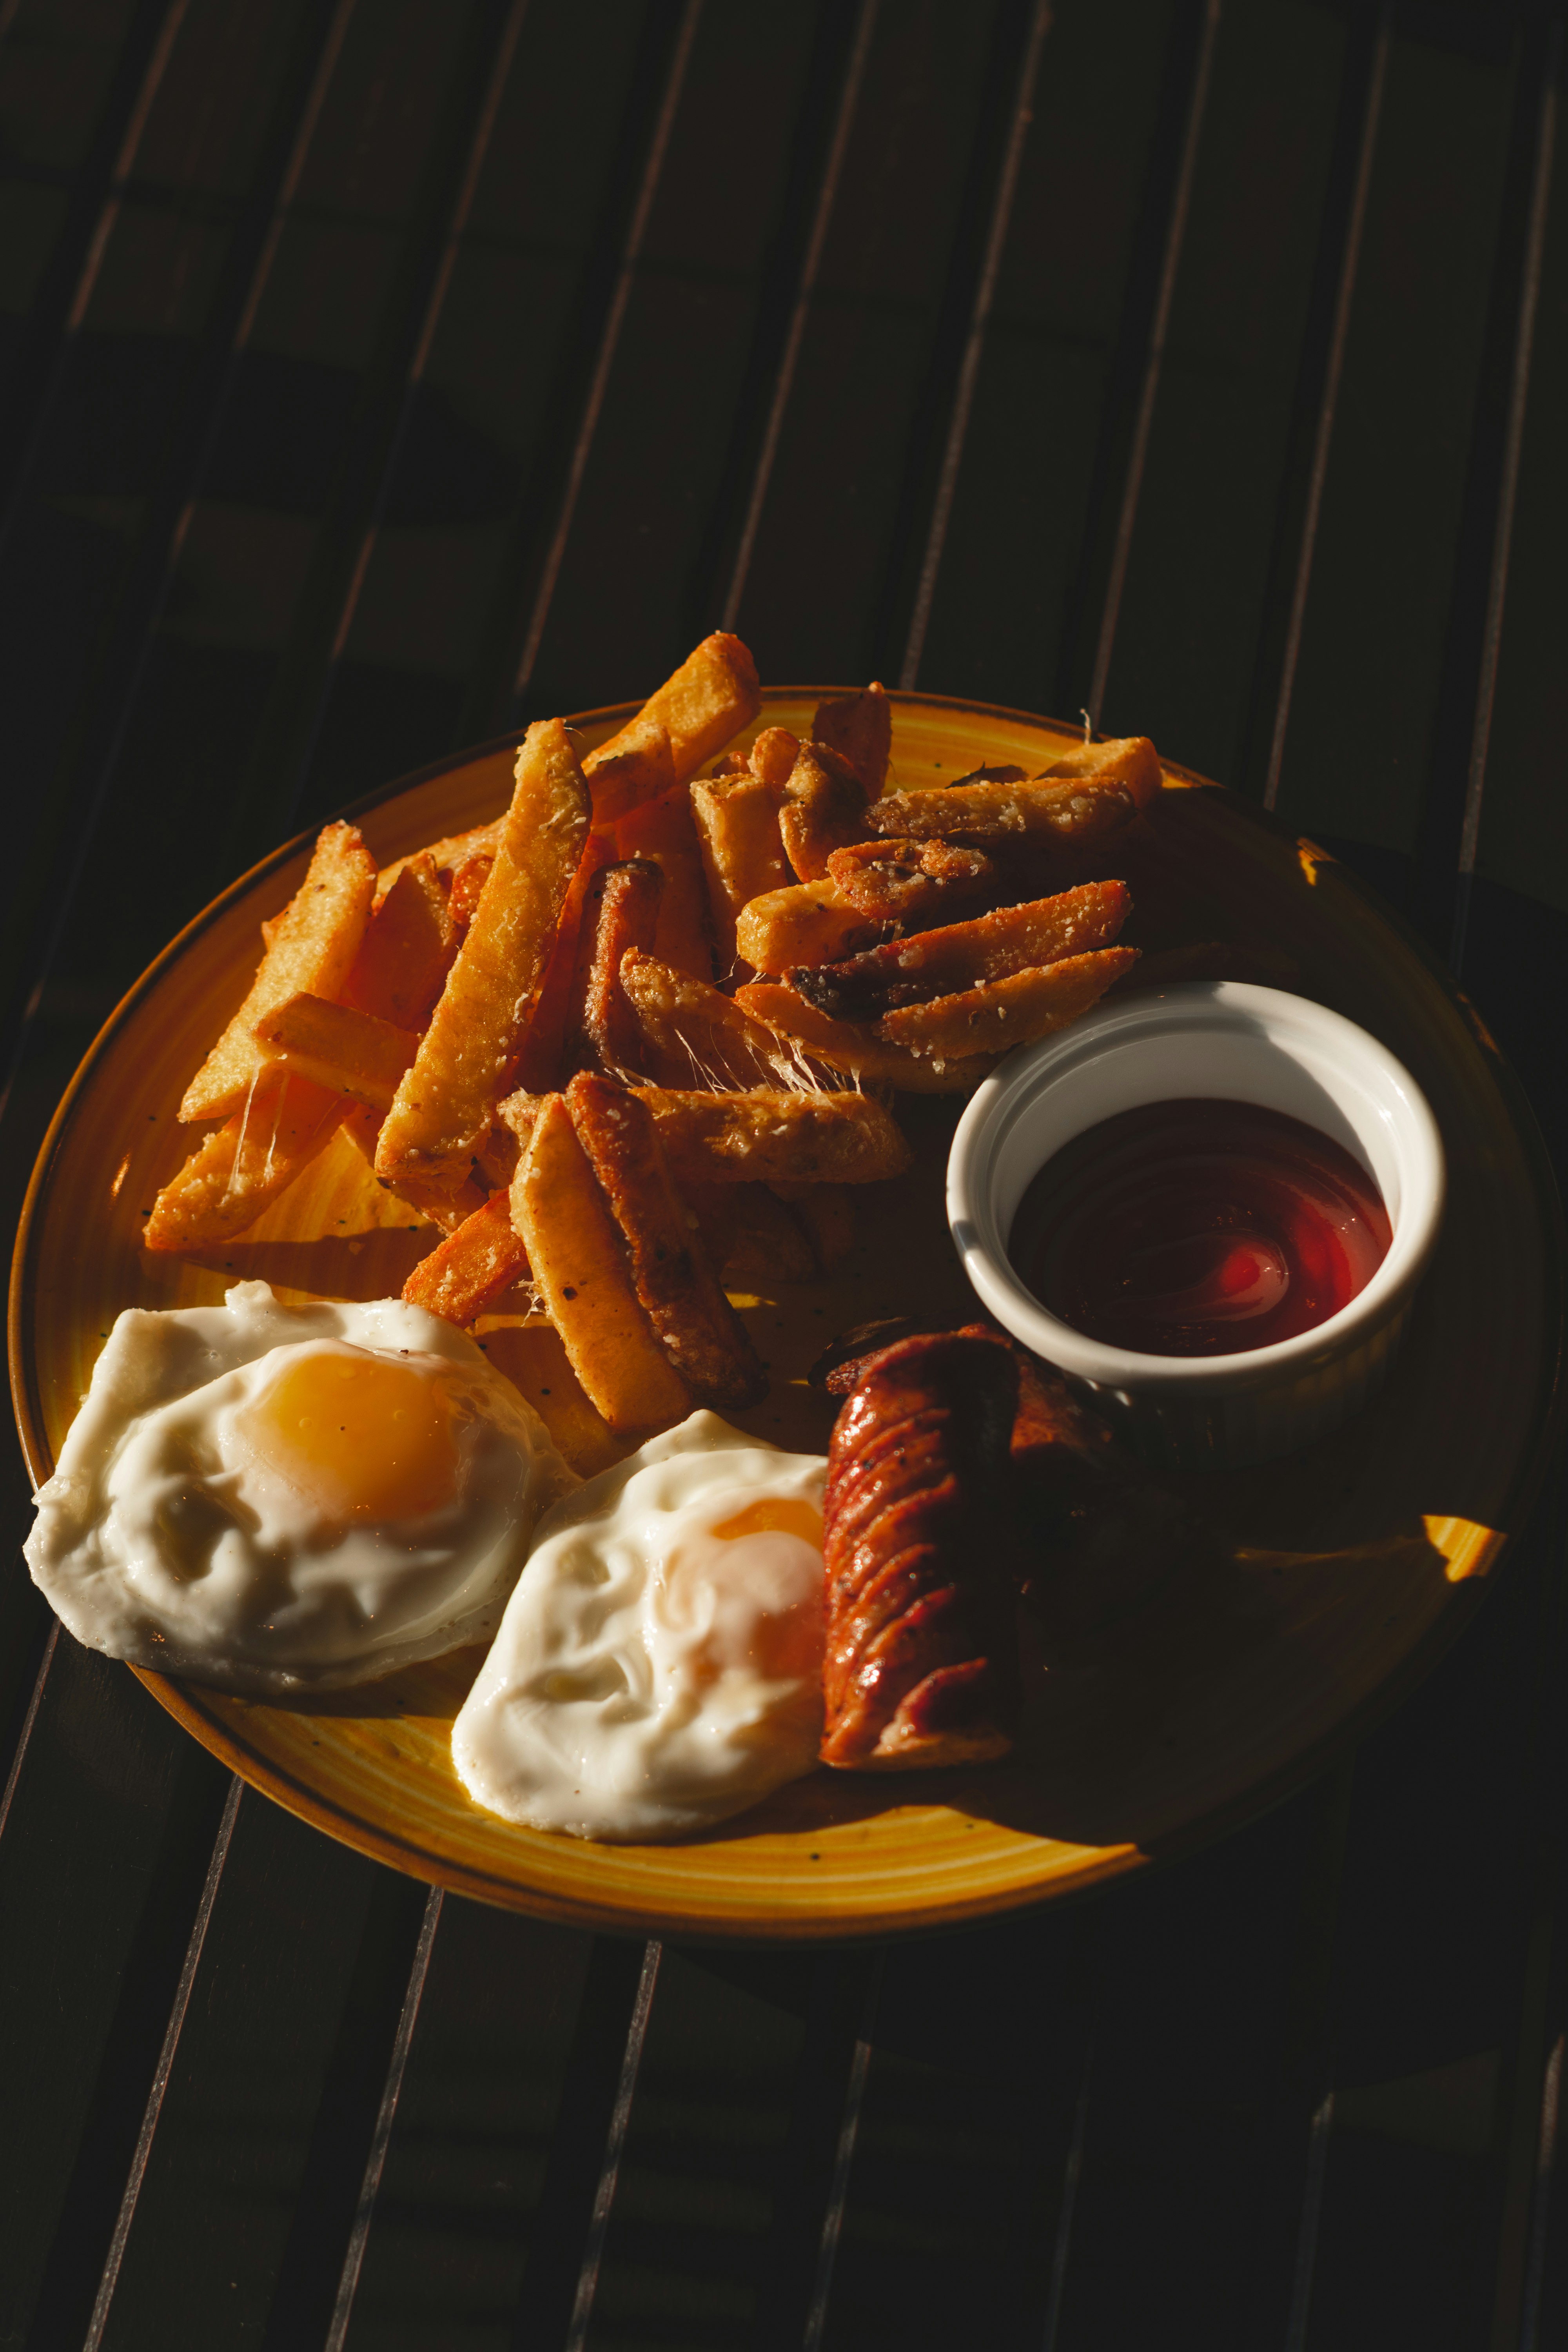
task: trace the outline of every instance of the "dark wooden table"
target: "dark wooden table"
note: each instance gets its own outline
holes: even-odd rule
[[[12,1218],[52,1104],[103,1014],[163,942],[249,858],[358,793],[519,720],[650,688],[707,627],[737,626],[771,680],[896,680],[1151,732],[1170,755],[1254,794],[1360,866],[1453,965],[1521,1072],[1560,1164],[1568,1142],[1561,1042],[1567,913],[1568,173],[1555,167],[1561,7],[1173,0],[0,0],[0,665],[5,752],[2,1184]],[[1536,2352],[1568,2336],[1568,2251],[1553,2158],[1564,2020],[1562,1486],[1552,1483],[1474,1628],[1426,1687],[1321,1784],[1212,1852],[1096,1898],[956,1937],[814,1955],[616,1944],[433,1895],[335,1846],[223,1775],[120,1668],[57,1639],[15,1552],[28,1505],[13,1457],[0,1612],[0,1963],[5,1968],[0,2346],[414,2352],[773,2347]]]

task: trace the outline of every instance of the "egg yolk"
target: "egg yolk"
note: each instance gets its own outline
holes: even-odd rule
[[[385,1521],[426,1514],[451,1501],[457,1486],[458,1451],[450,1404],[445,1392],[419,1368],[374,1357],[311,1351],[293,1362],[240,1421],[241,1433],[254,1452],[333,1521]]]
[[[724,1540],[736,1540],[756,1535],[775,1532],[795,1535],[820,1550],[823,1544],[823,1523],[821,1511],[810,1502],[795,1498],[763,1497],[712,1528],[713,1537]]]

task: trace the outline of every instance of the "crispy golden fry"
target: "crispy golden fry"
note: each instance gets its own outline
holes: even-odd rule
[[[845,1186],[835,1183],[774,1183],[769,1187],[791,1211],[805,1232],[821,1276],[832,1275],[843,1262],[854,1244],[854,1213],[851,1194]]]
[[[761,973],[777,976],[794,965],[825,962],[853,955],[877,944],[891,929],[888,923],[871,920],[847,901],[830,877],[767,892],[749,902],[740,912],[735,932],[737,954]]]
[[[363,939],[375,886],[375,868],[359,832],[352,826],[335,822],[321,832],[303,884],[281,917],[246,998],[187,1090],[178,1115],[184,1121],[226,1117],[241,1108],[264,1059],[253,1035],[257,1021],[285,999],[301,991],[335,1000],[347,982]]]
[[[594,823],[605,825],[618,819],[638,800],[654,797],[673,783],[686,782],[758,713],[761,698],[754,661],[741,639],[721,631],[704,639],[620,733],[590,755],[585,766],[593,790]],[[650,752],[661,732],[668,737],[671,764],[667,773]],[[639,752],[649,754],[639,766],[629,755]]]
[[[616,860],[645,859],[658,865],[665,878],[653,950],[664,962],[693,977],[710,982],[714,976],[707,884],[689,788],[680,786],[632,810],[615,828],[615,853]]]
[[[516,1282],[529,1278],[527,1253],[512,1224],[508,1192],[500,1192],[490,1196],[413,1270],[403,1286],[401,1297],[461,1328],[468,1328]]]
[[[922,791],[888,795],[867,811],[867,828],[884,836],[957,835],[970,840],[1020,841],[1031,838],[1065,845],[1097,841],[1126,825],[1161,790],[1161,771],[1152,742],[1141,738],[1089,746],[1052,764],[1040,778],[1021,778],[1016,771],[976,772],[976,781]]]
[[[561,914],[588,834],[588,793],[560,719],[532,725],[518,757],[516,787],[501,846],[413,1066],[402,1082],[377,1146],[377,1172],[394,1181],[411,1175],[451,1187],[464,1177],[510,1078],[552,954]]]
[[[633,950],[652,950],[663,884],[662,870],[650,861],[634,860],[605,866],[590,885],[584,909],[563,1065],[563,1076],[579,1069],[642,1074],[647,1046],[641,1026],[621,986],[620,969],[624,957]]]
[[[659,1083],[679,1087],[696,1082],[721,1087],[746,1087],[809,1082],[802,1059],[786,1042],[750,1019],[739,1004],[712,987],[677,972],[653,958],[635,951],[623,961],[621,981],[649,1046],[651,1074]]]
[[[544,980],[521,1049],[514,1077],[518,1087],[541,1095],[552,1089],[563,1075],[567,1024],[574,1019],[576,955],[589,889],[597,875],[616,858],[613,838],[608,833],[590,833],[566,896]]]
[[[660,721],[640,722],[636,736],[627,730],[584,761],[584,772],[590,784],[596,826],[609,827],[641,803],[662,796],[677,786],[676,762],[668,730]]]
[[[834,850],[863,840],[868,828],[865,793],[858,774],[839,754],[823,744],[803,744],[790,777],[779,823],[784,846],[795,875],[805,883],[826,877],[828,857]]]
[[[954,1066],[955,1057],[973,1056],[983,1040],[1005,1050],[1063,1028],[1081,1016],[1137,960],[1137,950],[1114,949],[1068,957],[1048,965],[1025,970],[963,992],[890,1012],[878,1024],[878,1034],[921,1055]]]
[[[511,1216],[526,1250],[537,1290],[555,1326],[580,1386],[614,1432],[666,1425],[685,1416],[692,1407],[689,1389],[668,1360],[636,1295],[627,1265],[626,1248],[561,1096],[552,1094],[542,1105],[510,1191]]]
[[[600,1074],[580,1073],[567,1087],[566,1101],[577,1136],[626,1242],[634,1288],[669,1360],[700,1402],[737,1407],[755,1402],[765,1393],[767,1382],[751,1341],[719,1283],[702,1246],[699,1220],[676,1192],[650,1112],[636,1096]]]
[[[468,930],[496,862],[495,854],[480,853],[467,858],[453,871],[447,904],[448,919],[459,938]]]
[[[748,756],[737,751],[730,751],[723,754],[712,762],[709,771],[709,778],[717,779],[747,775],[753,772]]]
[[[288,1064],[289,1074],[384,1112],[389,1108],[401,1078],[415,1059],[419,1039],[413,1034],[373,1015],[306,994],[299,994],[265,1014],[257,1028],[257,1041],[270,1060]]]
[[[409,1031],[423,1028],[437,998],[457,948],[458,935],[430,855],[422,853],[405,862],[392,886],[376,904],[342,999],[345,1004]]]
[[[793,878],[780,831],[780,791],[762,779],[750,775],[733,780],[700,781],[690,786],[690,799],[709,892],[715,948],[721,973],[727,973],[734,961],[737,918],[745,905],[757,897],[787,886]]]
[[[872,1084],[888,1084],[906,1091],[931,1093],[965,1091],[992,1070],[1001,1052],[971,1054],[963,1060],[938,1065],[883,1041],[875,1032],[828,1017],[806,1003],[795,989],[779,982],[758,982],[738,989],[734,1003],[815,1063]]]
[[[395,1185],[377,1176],[376,1182],[416,1214],[450,1234],[484,1203],[485,1192],[470,1176],[454,1189],[446,1189],[406,1177]],[[374,1171],[374,1156],[384,1114],[351,1099],[346,1104],[342,1123],[344,1130]]]
[[[631,1089],[651,1115],[674,1180],[681,1185],[761,1181],[776,1186],[878,1181],[898,1175],[910,1164],[909,1145],[882,1103],[852,1091],[802,1094],[770,1087],[720,1093],[637,1086]]]
[[[458,835],[445,837],[413,855],[428,858],[438,874],[449,877],[468,860],[479,856],[493,856],[503,835],[506,820],[504,815]],[[377,881],[377,903],[386,896],[412,858],[396,859],[380,872]]]
[[[147,1249],[163,1253],[193,1250],[230,1241],[251,1225],[320,1152],[339,1123],[346,1107],[344,1097],[262,1066],[242,1108],[205,1139],[158,1195],[142,1239]]]
[[[799,753],[799,740],[789,730],[781,727],[772,727],[762,730],[753,740],[747,763],[751,772],[779,793],[786,788]]]
[[[793,969],[786,977],[810,1004],[839,1020],[871,1021],[900,1005],[921,1003],[1110,944],[1131,909],[1131,895],[1122,882],[1094,883],[898,940],[841,962]]]
[[[1139,810],[1146,809],[1163,790],[1163,774],[1155,748],[1150,739],[1143,737],[1086,743],[1050,763],[1041,773],[1046,780],[1076,779],[1102,787],[1117,786],[1128,792]]]
[[[817,708],[813,722],[812,740],[838,752],[855,772],[868,801],[879,797],[884,790],[890,751],[891,709],[880,682],[874,682],[864,691],[822,702]]]
[[[730,1216],[724,1272],[738,1283],[752,1283],[766,1286],[778,1283],[799,1283],[816,1279],[818,1270],[815,1252],[804,1228],[790,1208],[761,1182],[725,1187]]]
[[[919,842],[896,838],[859,843],[833,850],[827,861],[828,875],[840,899],[871,919],[911,924],[952,919],[960,903],[979,897],[1001,880],[997,862],[978,848],[955,845],[939,839]]]

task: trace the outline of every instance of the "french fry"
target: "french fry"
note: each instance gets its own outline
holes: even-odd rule
[[[837,751],[853,769],[868,801],[879,797],[884,790],[890,751],[891,709],[881,684],[875,681],[866,690],[818,704],[812,728],[813,740]]]
[[[737,918],[745,905],[757,897],[788,886],[794,878],[780,834],[780,791],[761,778],[750,775],[733,780],[700,781],[690,786],[690,800],[709,892],[716,953],[721,974],[729,971],[735,956]]]
[[[649,1046],[651,1074],[661,1083],[681,1087],[694,1080],[721,1088],[810,1083],[800,1055],[786,1042],[748,1017],[741,1005],[714,988],[676,971],[649,956],[635,951],[623,960],[620,980]]]
[[[512,1220],[526,1250],[534,1281],[582,1389],[613,1431],[618,1433],[680,1420],[691,1410],[691,1392],[667,1358],[636,1295],[626,1260],[626,1248],[561,1096],[552,1094],[541,1108],[510,1193]]]
[[[287,1064],[291,1074],[384,1112],[389,1108],[400,1080],[416,1057],[418,1037],[374,1016],[304,993],[291,997],[262,1017],[257,1027],[257,1040],[269,1059]]]
[[[665,877],[652,950],[668,965],[710,982],[714,976],[707,886],[689,787],[680,786],[632,810],[615,828],[616,860],[646,859],[657,865]]]
[[[505,830],[505,815],[460,834],[442,838],[409,857],[393,861],[377,876],[377,904],[387,895],[414,856],[428,857],[438,875],[444,874],[449,878],[460,866],[472,857],[494,855]]]
[[[514,1076],[518,1087],[541,1095],[552,1089],[563,1075],[567,1024],[574,1017],[576,953],[588,892],[595,877],[616,858],[613,838],[608,833],[590,833],[563,904],[548,968],[523,1041]]]
[[[802,1225],[790,1208],[761,1182],[725,1187],[731,1219],[723,1271],[732,1281],[768,1285],[813,1281],[818,1271],[815,1252]]]
[[[882,1040],[875,1032],[824,1015],[790,987],[779,982],[756,982],[737,990],[734,1003],[808,1060],[866,1083],[890,1085],[906,1091],[933,1093],[965,1091],[992,1071],[1001,1052],[968,1053],[963,1059],[942,1062],[926,1059]]]
[[[484,1203],[485,1192],[471,1176],[452,1190],[405,1177],[395,1185],[377,1176],[376,1183],[419,1216],[450,1234]],[[374,1156],[384,1114],[351,1099],[346,1102],[342,1123],[343,1129],[374,1171]]]
[[[882,1103],[852,1091],[805,1094],[765,1088],[720,1093],[637,1086],[631,1090],[651,1116],[673,1179],[679,1185],[761,1181],[775,1186],[879,1181],[899,1175],[910,1164],[909,1145]]]
[[[866,829],[879,835],[915,838],[952,835],[977,841],[1016,841],[1031,837],[1061,843],[1085,843],[1101,838],[1129,823],[1159,793],[1163,779],[1152,742],[1142,738],[1089,747],[1056,762],[1037,779],[1009,776],[885,796],[866,810]]]
[[[1115,981],[1137,963],[1137,950],[1114,948],[1074,956],[985,982],[974,988],[889,1013],[878,1024],[879,1035],[918,1055],[954,1065],[955,1057],[973,1056],[983,1041],[1006,1050],[1065,1027],[1086,1013]]]
[[[595,824],[606,824],[618,820],[638,800],[654,797],[671,784],[687,782],[757,714],[762,702],[754,662],[740,638],[720,631],[703,640],[620,732],[589,756],[585,767],[593,792]],[[661,730],[668,740],[670,766],[666,772],[652,752]],[[640,764],[631,755],[645,754]]]
[[[518,756],[516,788],[500,848],[412,1067],[403,1078],[377,1144],[377,1173],[395,1181],[408,1175],[451,1187],[463,1179],[510,1078],[553,948],[558,923],[588,832],[587,789],[560,719],[533,724]]]
[[[866,798],[859,778],[845,759],[826,745],[803,744],[790,777],[779,819],[781,836],[791,866],[801,882],[816,881],[826,876],[828,856],[835,849],[861,841],[868,831]]]
[[[935,839],[919,842],[897,838],[853,844],[830,852],[826,871],[839,899],[870,919],[917,924],[927,919],[952,919],[956,903],[979,896],[1001,878],[997,862],[984,851]]]
[[[142,1237],[145,1248],[159,1253],[187,1251],[229,1242],[251,1225],[321,1151],[342,1117],[346,1098],[262,1065],[242,1108],[204,1141],[157,1197]]]
[[[458,944],[458,929],[451,919],[432,856],[423,852],[405,862],[391,887],[377,901],[342,996],[343,1003],[408,1031],[423,1028],[439,994]]]
[[[178,1115],[184,1121],[226,1118],[242,1108],[265,1059],[253,1035],[257,1022],[284,999],[302,992],[335,1000],[346,983],[361,946],[375,886],[375,866],[357,829],[336,822],[321,831],[303,884],[280,918],[246,998],[187,1089]]]
[[[751,772],[779,793],[785,789],[799,754],[799,739],[784,727],[772,727],[762,730],[754,740],[746,763]]]
[[[1110,944],[1131,909],[1131,894],[1121,881],[1092,884],[898,940],[840,962],[791,970],[787,980],[812,1005],[836,1018],[868,1022],[900,1005],[923,1002]]]
[[[401,1297],[463,1328],[470,1325],[516,1282],[529,1278],[527,1252],[512,1224],[508,1193],[503,1191],[491,1195],[415,1267],[403,1286]]]
[[[887,922],[871,920],[847,901],[831,877],[794,885],[762,894],[743,906],[736,921],[735,942],[738,955],[762,973],[777,976],[792,966],[837,961],[876,945],[890,928]]]
[[[637,1073],[643,1071],[646,1045],[641,1026],[619,982],[622,960],[632,950],[652,950],[663,886],[662,869],[649,861],[634,860],[603,867],[590,886],[584,908],[563,1066],[563,1075],[579,1068]]]
[[[816,1262],[816,1270],[825,1276],[833,1274],[843,1262],[854,1244],[854,1214],[851,1193],[840,1183],[771,1183],[770,1190],[790,1209],[805,1234]]]
[[[468,857],[453,870],[447,905],[448,917],[456,933],[461,937],[468,929],[496,861],[495,853],[484,852]]]
[[[626,1244],[634,1288],[668,1357],[700,1401],[736,1407],[756,1402],[768,1385],[753,1348],[704,1254],[698,1218],[682,1202],[672,1182],[654,1120],[644,1104],[615,1082],[597,1074],[581,1073],[569,1084],[565,1098],[574,1127]]]

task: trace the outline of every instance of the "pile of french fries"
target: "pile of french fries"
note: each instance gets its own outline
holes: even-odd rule
[[[249,992],[187,1088],[179,1117],[217,1123],[155,1202],[144,1239],[154,1252],[208,1248],[243,1234],[342,1128],[385,1186],[444,1233],[403,1296],[467,1327],[521,1283],[552,1319],[584,1391],[617,1433],[668,1423],[700,1402],[741,1408],[765,1391],[764,1374],[721,1279],[808,1279],[839,1264],[852,1239],[849,1187],[901,1174],[910,1157],[884,1095],[967,1089],[1010,1048],[1075,1020],[1137,960],[1114,942],[1131,904],[1121,882],[1071,879],[1071,860],[1130,823],[1162,787],[1148,740],[1088,743],[1037,777],[998,767],[932,790],[888,792],[891,709],[879,686],[820,704],[807,740],[772,726],[730,752],[762,709],[755,664],[739,639],[709,636],[618,735],[583,758],[561,719],[535,723],[518,753],[511,805],[499,821],[377,869],[357,829],[327,825],[300,891],[263,932],[264,952]]]

